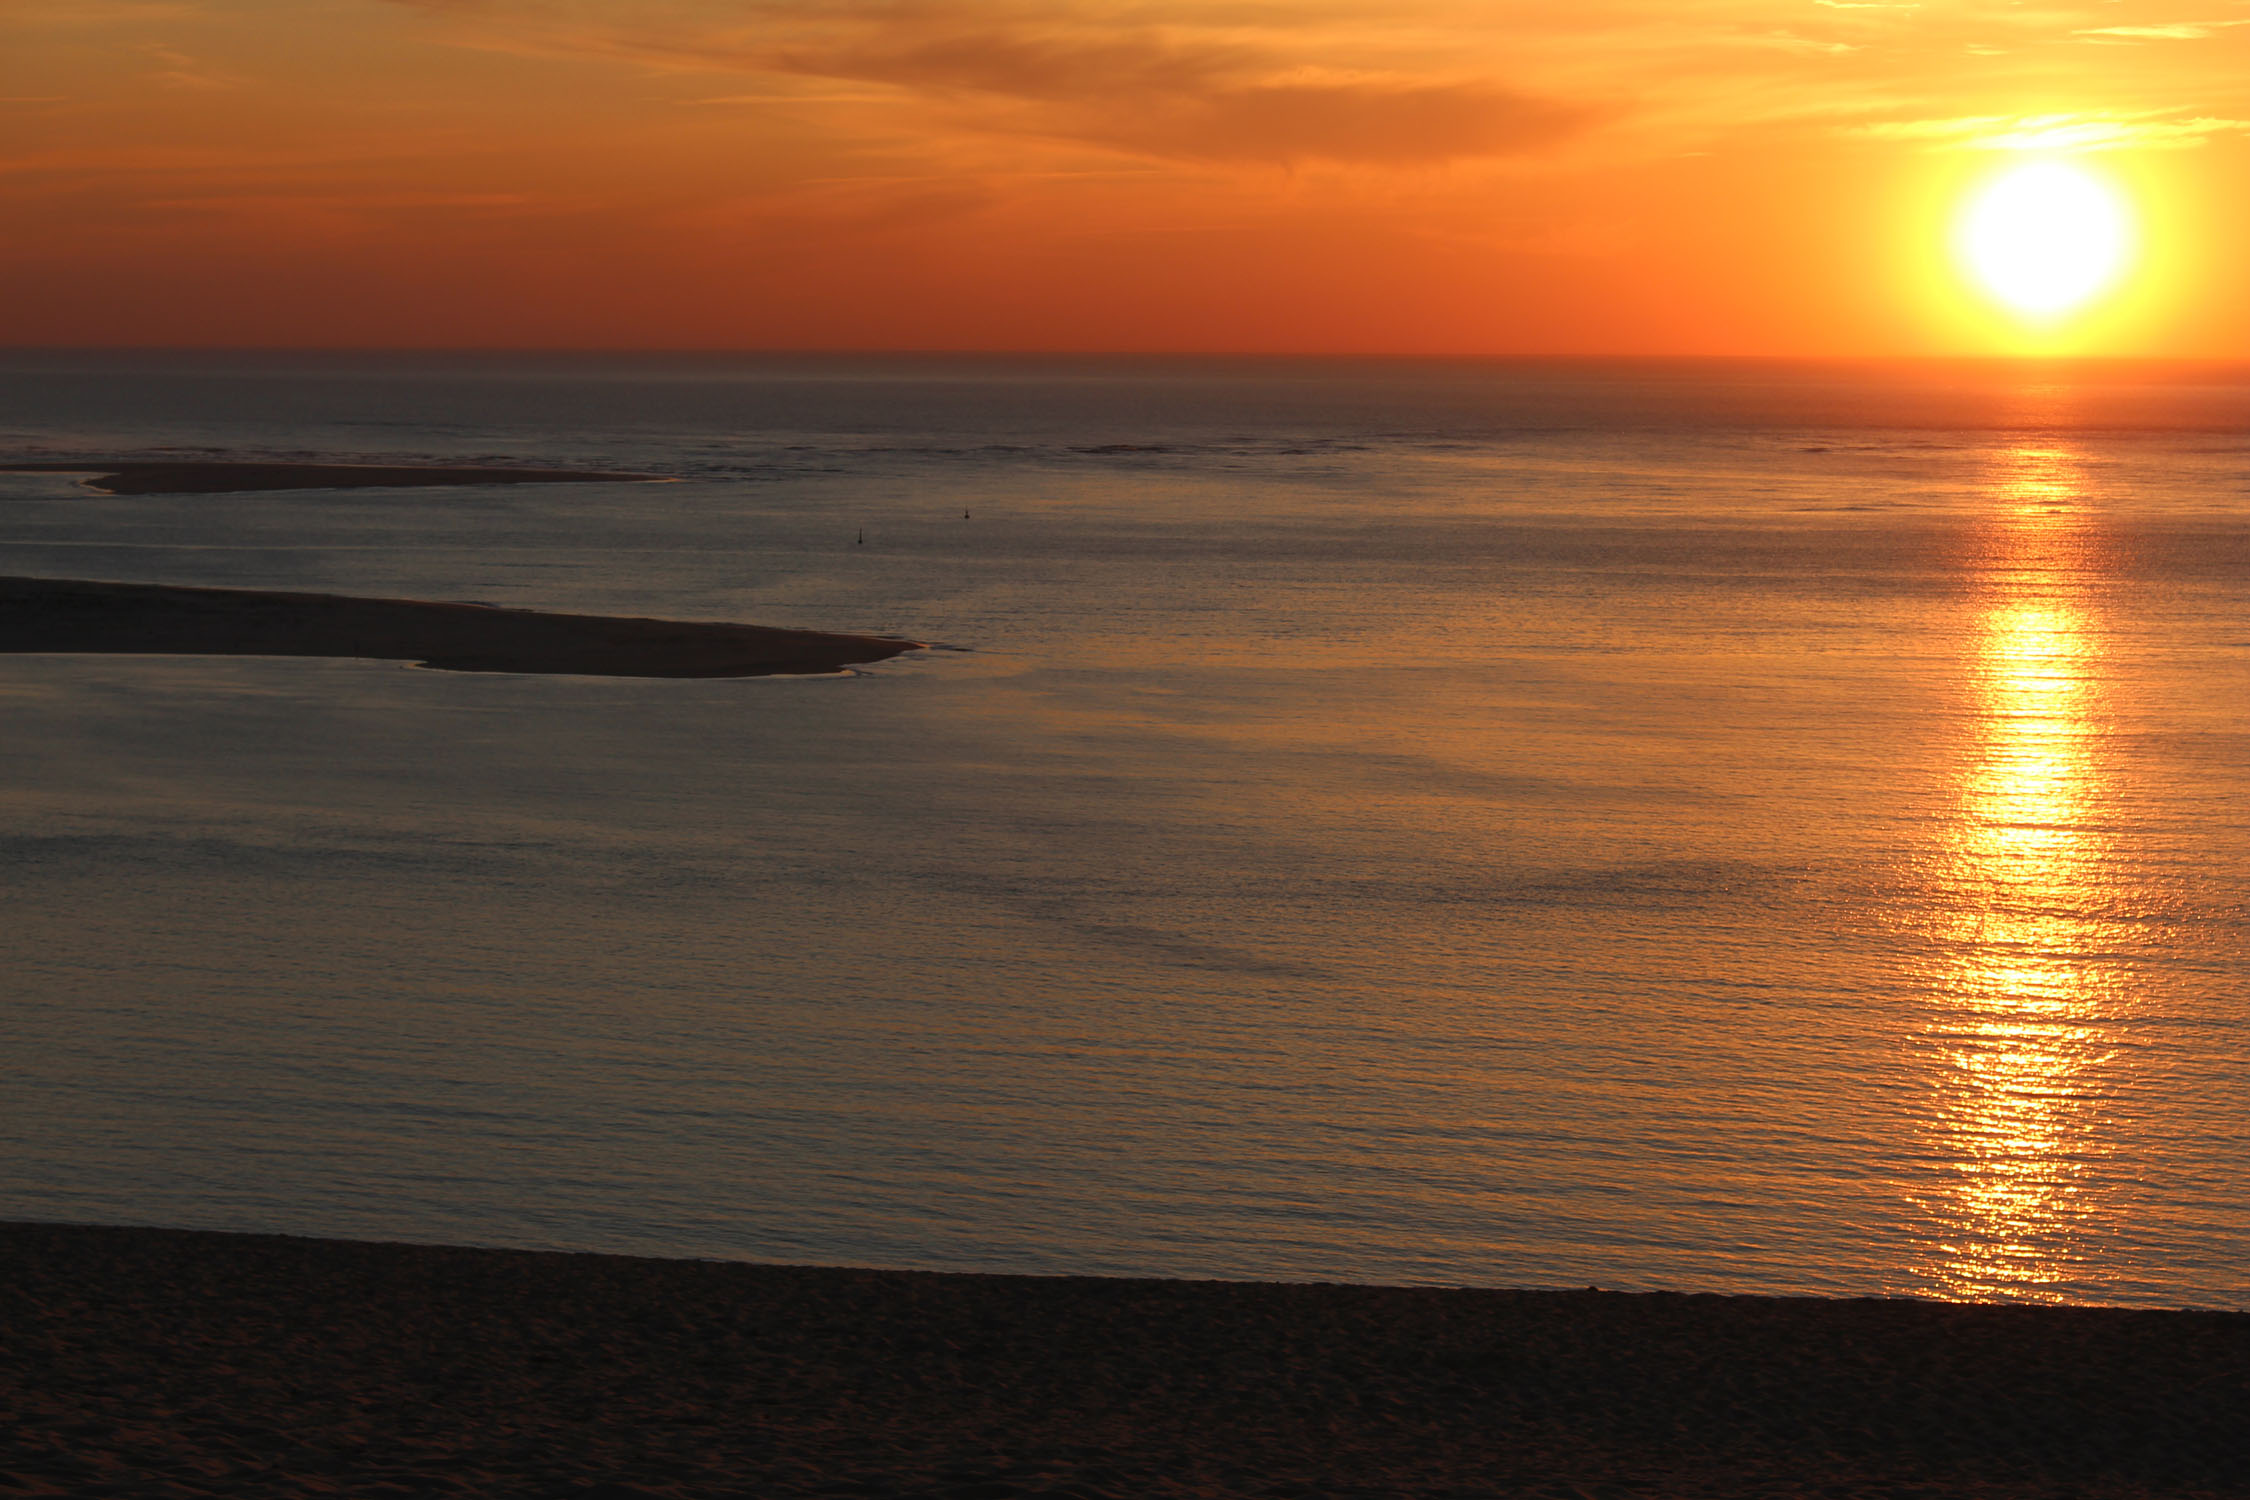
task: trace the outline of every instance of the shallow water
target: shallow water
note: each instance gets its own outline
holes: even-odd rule
[[[2250,383],[2231,371],[875,360],[477,361],[18,356],[0,370],[0,448],[55,457],[174,446],[244,455],[514,460],[664,471],[680,485],[101,498],[58,476],[0,475],[0,572],[404,595],[900,633],[950,646],[836,680],[684,682],[456,675],[345,661],[0,657],[9,1000],[0,1010],[0,1214],[892,1266],[2219,1304],[2250,1303],[2250,627]]]

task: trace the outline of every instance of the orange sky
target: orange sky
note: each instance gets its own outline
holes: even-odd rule
[[[831,3],[813,0],[0,0],[0,344],[1303,351],[1436,353],[1881,354],[2003,351],[2010,329],[1956,289],[1943,255],[1945,213],[1963,185],[2027,143],[2079,153],[2121,183],[2148,215],[2143,274],[2063,342],[2095,353],[2250,356],[2250,226],[2239,203],[2250,166],[2250,6],[2239,0],[1576,0],[1572,3],[1441,0]]]

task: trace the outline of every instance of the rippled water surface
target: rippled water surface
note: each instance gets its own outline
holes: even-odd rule
[[[2250,1284],[2250,382],[2231,371],[765,360],[478,361],[17,356],[0,370],[0,449],[40,459],[155,450],[600,465],[678,475],[681,484],[105,498],[56,475],[0,475],[0,572],[386,594],[901,633],[947,647],[838,679],[699,682],[453,675],[360,661],[0,657],[0,842],[9,984],[0,1011],[0,1215],[924,1267],[2244,1305]]]

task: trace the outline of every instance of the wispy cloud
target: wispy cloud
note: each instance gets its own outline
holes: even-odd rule
[[[611,59],[649,75],[707,73],[730,78],[710,95],[797,111],[846,137],[994,162],[1028,141],[1186,163],[1340,164],[1394,169],[1540,158],[1654,160],[1796,128],[1827,133],[1838,119],[1883,120],[1858,134],[1951,149],[2096,150],[2201,146],[2250,110],[2250,62],[2238,54],[2250,18],[2180,19],[2166,0],[1575,0],[1570,6],[1491,6],[1483,0],[1238,0],[1222,7],[1185,0],[388,0],[430,18],[430,37],[517,55]],[[2074,114],[1983,115],[1999,101],[2044,97],[2075,103]],[[2057,47],[2104,59],[2073,78]],[[1025,155],[1022,170],[1053,164]]]
[[[2071,34],[2080,37],[2126,40],[2193,40],[2206,39],[2221,31],[2250,23],[2240,19],[2203,22],[2138,25],[2119,25],[2078,29]]]
[[[1807,54],[1838,55],[1850,53],[1859,49],[1854,44],[1828,39],[1811,38],[1793,32],[1777,31],[1742,35],[1739,39],[1745,45],[1770,48],[1780,51]]]
[[[915,38],[873,36],[830,49],[784,48],[771,61],[777,70],[848,81],[877,82],[974,106],[982,99],[1032,108],[985,116],[989,124],[1162,156],[1285,162],[1306,159],[1399,164],[1519,153],[1554,144],[1593,123],[1592,109],[1531,97],[1480,79],[1430,80],[1297,69],[1277,73],[1272,61],[1242,47],[1187,45],[1144,34],[1060,39],[1005,31],[947,31]]]
[[[659,69],[760,73],[884,87],[945,109],[952,125],[998,134],[1046,137],[1158,157],[1286,163],[1313,160],[1403,165],[1536,152],[1586,131],[1612,112],[1600,104],[1542,96],[1466,67],[1450,73],[1331,67],[1277,52],[1245,27],[1228,33],[1056,14],[1044,19],[955,4],[843,5],[764,4],[717,14],[692,7],[654,7],[633,25],[593,14],[511,9],[513,24],[492,24],[502,9],[486,0],[390,0],[394,4],[462,19],[482,45],[614,57]]]
[[[2098,151],[2128,149],[2187,149],[2201,146],[2217,136],[2250,132],[2250,121],[2216,117],[2087,117],[2068,115],[2010,116],[1986,115],[1935,119],[1882,122],[1850,127],[1847,133],[1871,139],[1922,142],[1944,148],[1986,151]]]
[[[156,65],[148,76],[154,81],[168,87],[201,90],[217,90],[237,87],[243,81],[236,75],[216,68],[180,50],[157,43],[149,43],[139,47],[138,51]]]

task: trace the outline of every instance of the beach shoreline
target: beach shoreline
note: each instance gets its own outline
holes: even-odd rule
[[[667,1496],[945,1496],[952,1500],[1182,1496],[2124,1496],[2241,1494],[2250,1469],[2250,1314],[2044,1306],[983,1275],[691,1261],[48,1223],[0,1223],[0,1494],[279,1496],[391,1494]]]
[[[0,576],[0,653],[129,654],[326,657],[405,661],[450,671],[681,678],[709,678],[833,673],[923,648],[923,643],[889,637],[783,629],[742,624],[558,613],[472,604],[293,592]]]

